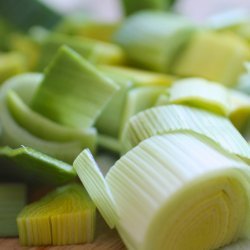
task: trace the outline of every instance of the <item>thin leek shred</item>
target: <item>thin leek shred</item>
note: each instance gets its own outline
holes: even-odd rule
[[[32,101],[32,108],[43,115],[54,121],[67,126],[77,128],[88,128],[92,126],[99,115],[112,96],[119,88],[113,81],[101,73],[92,65],[73,50],[66,46],[62,46],[59,50],[54,59],[47,68],[44,78],[39,87]]]
[[[75,161],[74,166],[79,176],[99,210],[107,214],[111,214],[112,224],[114,224],[128,249],[144,250],[155,249],[184,249],[188,250],[199,249],[216,249],[232,242],[242,237],[249,236],[249,187],[250,173],[249,166],[237,157],[217,147],[215,143],[203,136],[193,135],[186,133],[171,134],[151,137],[143,141],[116,162],[105,177],[101,176],[100,172],[88,150],[81,153]],[[96,197],[108,197],[109,203],[100,202]],[[111,217],[103,216],[107,221]]]
[[[93,203],[90,199],[86,191],[79,184],[72,184],[67,186],[61,187],[46,196],[39,201],[31,204],[24,208],[18,216],[17,221],[19,233],[19,237],[21,245],[26,246],[53,245],[57,245],[76,244],[90,242],[93,240],[95,227],[95,207]]]
[[[195,108],[188,107],[180,105],[168,105],[166,106],[151,108],[136,115],[129,120],[123,132],[121,142],[122,140],[123,152],[126,152],[144,140],[152,136],[183,131],[187,131],[193,134],[200,134],[213,141],[229,152],[236,155],[249,162],[250,158],[250,149],[248,144],[227,118],[205,111]]]
[[[160,72],[169,72],[174,61],[177,55],[193,34],[195,29],[193,24],[187,19],[176,14],[170,13],[147,11],[143,11],[130,17],[123,23],[114,36],[114,40],[125,49],[131,62],[135,63],[145,68]]]
[[[38,0],[10,0],[6,1],[0,1],[0,15],[7,21],[14,26],[22,30],[28,30],[32,26],[42,26],[47,28],[51,28],[56,25],[61,18],[61,15],[57,13]]]
[[[179,80],[174,83],[166,92],[168,98],[164,98],[162,94],[160,98],[157,103],[158,105],[173,104],[184,104],[197,107],[223,115],[229,117],[237,129],[241,130],[244,126],[250,114],[250,97],[247,95],[238,91],[229,89],[215,82],[210,81],[200,78],[189,78],[187,79]]]
[[[0,91],[0,117],[2,129],[1,138],[1,145],[7,145],[14,148],[24,145],[34,148],[44,153],[64,161],[72,163],[76,156],[81,152],[83,148],[88,147],[94,152],[96,144],[96,133],[95,129],[90,128],[86,130],[80,129],[71,129],[55,123],[33,111],[28,107],[43,77],[42,74],[32,74],[30,73],[17,76],[8,80],[2,87]]]
[[[13,149],[6,147],[0,147],[0,169],[1,175],[0,180],[4,180],[7,179],[15,181],[24,181],[33,184],[47,184],[52,186],[62,184],[74,180],[76,176],[76,174],[72,166],[56,159],[37,151],[31,148],[22,146],[24,147]]]
[[[108,135],[102,134],[98,134],[97,141],[99,147],[103,149],[105,149],[118,154],[121,152],[121,145],[120,141],[116,138],[112,137]]]
[[[23,184],[11,183],[0,183],[0,201],[1,199],[0,206],[0,237],[10,237],[17,236],[18,234],[17,226],[16,221],[17,216],[26,204],[26,196],[27,190],[25,185]]]
[[[159,95],[163,92],[165,88],[164,87],[156,86],[149,86],[145,87],[141,87],[132,89],[127,93],[126,101],[125,104],[122,118],[120,131],[119,136],[119,138],[124,128],[126,123],[129,119],[129,118],[138,113],[141,111],[145,110],[154,106]]]
[[[173,73],[183,77],[202,77],[212,81],[216,81],[228,86],[231,86],[236,84],[239,77],[244,71],[243,65],[250,57],[250,51],[247,43],[239,37],[231,33],[222,34],[222,33],[211,32],[205,31],[207,32],[197,32],[184,50],[177,59],[173,67]]]
[[[75,37],[69,36],[62,34],[52,33],[47,36],[42,43],[42,51],[40,60],[38,68],[42,69],[52,60],[54,55],[59,48],[63,45],[67,45],[73,49],[89,61],[96,64],[104,64],[119,65],[123,64],[126,60],[124,51],[117,45],[110,43],[100,41],[84,37]]]
[[[145,9],[164,10],[166,10],[170,8],[175,2],[175,0],[145,0],[147,1],[141,0],[134,1],[132,0],[124,0],[122,1],[125,12],[128,15],[135,13],[138,11]]]

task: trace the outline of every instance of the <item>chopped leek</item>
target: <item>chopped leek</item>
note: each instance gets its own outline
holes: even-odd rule
[[[173,73],[185,77],[203,77],[209,80],[216,81],[228,86],[236,85],[238,79],[241,73],[243,73],[244,69],[243,65],[245,61],[249,60],[250,56],[250,51],[246,42],[233,34],[219,34],[215,32],[210,32],[199,32],[195,35],[193,37],[185,50],[180,55],[177,59],[173,68]]]
[[[23,184],[11,183],[0,183],[0,201],[1,199],[0,206],[0,237],[4,237],[17,236],[18,234],[17,226],[16,221],[17,216],[26,204],[26,192],[27,194],[26,186]]]
[[[125,21],[114,35],[114,40],[125,49],[131,61],[141,66],[155,71],[164,72],[169,72],[178,53],[180,53],[182,48],[194,33],[194,26],[190,21],[183,17],[176,14],[171,13],[143,11],[128,18]]]
[[[32,111],[28,106],[38,87],[41,82],[43,76],[40,74],[32,74],[31,73],[17,76],[8,80],[2,87],[0,91],[0,117],[2,129],[2,132],[0,136],[1,140],[0,144],[16,148],[25,145],[64,161],[72,163],[76,156],[81,152],[83,148],[88,147],[94,152],[96,143],[96,131],[91,128],[86,130],[80,129],[73,129],[62,126],[51,121]]]
[[[21,245],[26,246],[53,245],[57,245],[76,244],[90,242],[93,240],[95,227],[95,206],[83,188],[77,184],[72,184],[67,186],[61,187],[46,196],[39,201],[31,204],[24,208],[18,216],[17,221],[20,241]]]
[[[102,134],[98,134],[98,145],[100,148],[108,150],[112,152],[117,153],[119,154],[121,151],[121,144],[119,140],[118,139],[111,136]]]
[[[81,128],[87,128],[94,124],[101,111],[111,98],[112,96],[119,88],[113,81],[102,74],[92,65],[73,50],[66,46],[62,46],[59,50],[56,56],[47,68],[44,79],[39,86],[37,91],[33,98],[32,105],[33,109],[52,120],[59,123],[70,127]]]
[[[199,109],[178,105],[168,105],[149,109],[136,115],[129,120],[123,132],[122,139],[123,152],[125,152],[132,148],[147,138],[156,135],[160,135],[170,133],[175,133],[181,131],[187,131],[193,134],[200,134],[213,141],[226,150],[231,153],[239,156],[249,162],[250,160],[250,147],[238,131],[234,127],[227,118],[205,111]]]
[[[74,162],[74,167],[97,207],[101,211],[109,225],[115,226],[128,249],[186,249],[190,250],[197,249],[214,249],[221,247],[249,234],[249,187],[250,173],[249,166],[238,158],[218,147],[210,140],[203,136],[193,135],[186,133],[177,133],[167,135],[155,136],[143,141],[115,163],[104,179],[88,151],[83,151]]]
[[[0,179],[2,181],[6,179],[14,180],[23,181],[34,184],[39,184],[43,183],[50,185],[57,185],[62,184],[75,179],[76,174],[72,166],[37,151],[31,148],[22,146],[24,147],[13,149],[6,147],[0,147],[0,170],[1,174]]]

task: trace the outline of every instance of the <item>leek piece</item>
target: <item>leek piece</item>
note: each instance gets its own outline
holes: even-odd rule
[[[7,145],[14,148],[19,147],[22,145],[28,146],[58,159],[72,163],[76,156],[81,152],[84,147],[88,147],[94,151],[95,151],[96,139],[96,134],[95,130],[90,128],[86,130],[80,129],[73,129],[64,127],[58,124],[54,123],[34,112],[27,107],[30,103],[43,77],[41,74],[30,73],[17,76],[10,79],[3,85],[0,91],[0,117],[2,129],[0,145]],[[11,95],[10,91],[14,91],[17,95]]]
[[[185,18],[176,14],[171,13],[143,11],[128,18],[125,21],[114,35],[114,40],[125,49],[131,61],[145,68],[160,72],[169,72],[173,63],[177,55],[193,34],[195,29],[193,24]]]
[[[155,86],[148,86],[146,87],[140,87],[132,89],[128,92],[126,100],[122,118],[120,131],[119,136],[123,130],[126,123],[130,118],[131,117],[141,111],[145,110],[154,106],[159,95],[164,91],[165,87]]]
[[[105,75],[113,80],[120,88],[112,97],[108,104],[106,105],[100,115],[97,119],[95,125],[99,133],[103,134],[107,136],[117,138],[120,130],[121,121],[124,108],[124,104],[126,99],[126,96],[128,91],[133,85],[131,81],[117,74],[111,73],[113,72],[108,72],[102,71]]]
[[[26,204],[26,197],[27,193],[26,186],[23,184],[11,183],[0,183],[0,201],[1,199],[0,206],[0,237],[4,237],[17,236],[18,234],[17,226],[16,221],[17,216]]]
[[[141,10],[147,9],[162,10],[166,10],[170,8],[175,2],[175,0],[139,0],[135,1],[131,0],[124,0],[122,1],[124,9],[126,15],[129,15]]]
[[[100,41],[84,37],[74,37],[62,34],[53,33],[47,35],[42,43],[42,47],[41,56],[39,64],[38,69],[42,69],[52,60],[54,55],[59,48],[63,45],[67,45],[73,49],[89,61],[93,63],[100,64],[115,64],[113,65],[120,64],[124,64],[126,60],[124,51],[118,46],[114,44]]]
[[[25,57],[22,53],[16,52],[9,52],[5,53],[1,53],[0,56],[0,84],[10,77],[21,73],[27,70],[28,67],[26,58]]]
[[[99,210],[101,214],[110,228],[114,228],[116,220],[118,216],[115,210],[115,207],[113,199],[109,189],[101,171],[95,161],[92,155],[88,149],[86,149],[74,160],[73,166],[89,194],[91,198]]]
[[[32,134],[38,137],[48,141],[55,141],[60,142],[75,141],[79,140],[82,144],[82,148],[89,148],[93,152],[95,152],[96,138],[96,131],[93,127],[85,130],[81,129],[73,129],[66,127],[61,126],[34,112],[29,108],[15,92],[9,90],[7,97],[7,102],[9,110],[11,114],[17,123],[22,127],[26,129]]]
[[[46,71],[45,76],[33,98],[32,105],[33,109],[52,120],[59,123],[70,127],[81,128],[87,128],[92,126],[99,115],[112,96],[119,88],[113,81],[102,74],[97,69],[78,54],[67,46],[63,46],[59,50],[56,56],[47,68]]]
[[[79,184],[71,184],[57,189],[44,197],[40,200],[25,207],[18,216],[17,221],[19,233],[19,237],[21,245],[26,246],[53,245],[59,245],[74,244],[90,242],[93,240],[95,227],[95,207],[93,203],[90,199],[87,193]]]
[[[88,151],[82,152],[75,162],[74,167],[97,207],[100,211],[111,215],[112,221],[128,249],[139,249],[143,250],[152,249],[215,249],[230,243],[241,237],[249,236],[249,230],[248,226],[249,220],[249,181],[250,175],[249,166],[238,158],[218,147],[210,140],[205,137],[188,134],[177,133],[152,137],[142,142],[121,158],[116,163],[110,170],[104,179]],[[110,203],[103,203],[104,197],[109,199]],[[104,216],[107,222],[110,217]],[[101,196],[103,199],[94,199]]]
[[[98,134],[98,146],[103,149],[106,149],[112,152],[117,153],[119,154],[121,151],[121,146],[120,141],[116,138],[112,137],[108,135],[100,134]]]
[[[124,77],[128,80],[133,82],[134,86],[138,87],[147,86],[169,86],[177,79],[173,76],[144,70],[126,67],[109,65],[102,65],[98,67],[104,72],[108,74],[116,74],[120,77]]]
[[[214,32],[210,32],[199,32],[194,36],[185,50],[181,53],[173,67],[173,73],[185,77],[201,77],[206,78],[209,80],[216,81],[226,85],[236,85],[239,75],[244,72],[243,63],[250,59],[250,51],[247,44],[237,36],[233,34],[219,34]]]
[[[142,112],[132,117],[127,123],[122,135],[121,140],[124,153],[144,140],[152,136],[178,132],[181,131],[187,131],[193,134],[200,134],[213,141],[226,150],[231,153],[237,155],[247,161],[250,161],[250,149],[248,144],[227,118],[205,111],[195,108],[188,107],[180,105],[169,105],[165,106],[152,108]]]
[[[31,148],[22,146],[22,147],[16,149],[12,149],[8,147],[1,147],[0,150],[0,166],[1,178],[2,180],[9,179],[14,180],[23,181],[34,184],[44,183],[52,185],[57,185],[62,184],[75,179],[76,174],[72,166],[49,156],[35,150]]]
[[[11,0],[7,1],[0,1],[0,15],[7,21],[14,26],[22,30],[28,30],[32,26],[42,26],[47,28],[51,28],[56,25],[61,18],[61,15],[60,15],[38,0]]]

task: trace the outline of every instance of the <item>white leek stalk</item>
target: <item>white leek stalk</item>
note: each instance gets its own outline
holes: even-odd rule
[[[203,136],[195,136],[190,134],[177,133],[152,137],[143,141],[116,162],[104,179],[88,151],[83,151],[74,162],[74,166],[85,187],[108,223],[115,226],[126,245],[128,249],[144,250],[157,249],[185,249],[189,250],[198,249],[215,249],[230,243],[241,237],[250,235],[248,226],[249,220],[249,187],[250,173],[249,166],[238,158],[216,146],[212,141]]]

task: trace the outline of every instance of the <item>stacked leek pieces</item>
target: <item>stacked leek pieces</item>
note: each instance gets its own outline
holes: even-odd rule
[[[250,134],[250,96],[250,67],[248,63],[250,59],[250,17],[241,14],[216,17],[203,27],[199,27],[185,18],[176,14],[157,11],[144,11],[132,15],[119,24],[97,22],[89,18],[63,18],[38,2],[32,1],[29,9],[18,17],[11,6],[17,1],[0,2],[5,18],[1,22],[0,32],[6,38],[1,41],[0,68],[0,168],[0,237],[19,236],[21,246],[30,246],[78,244],[95,240],[96,207],[110,228],[116,228],[127,249],[144,250],[165,250],[235,249],[250,248],[250,147],[248,141]],[[104,162],[103,151],[120,159]],[[40,200],[34,194],[39,192],[45,187],[50,190]],[[101,157],[100,168],[95,161]]]

